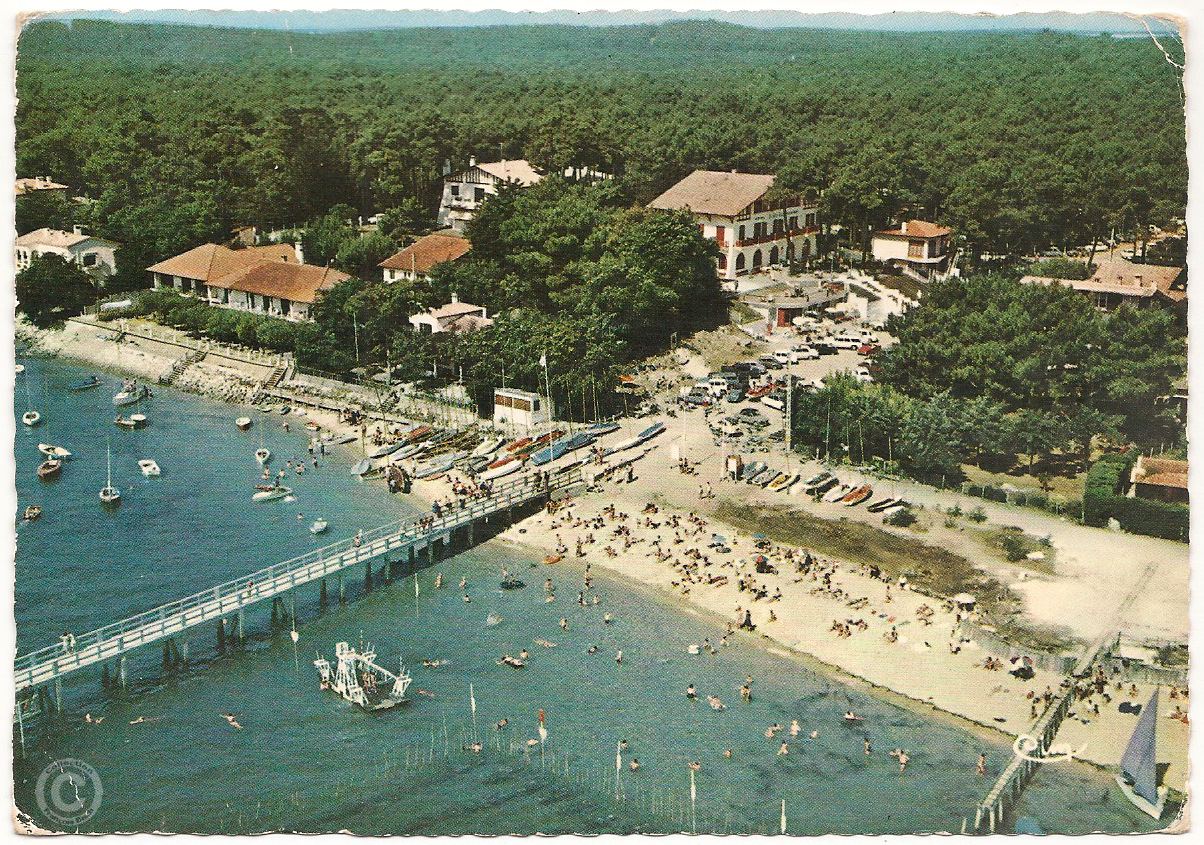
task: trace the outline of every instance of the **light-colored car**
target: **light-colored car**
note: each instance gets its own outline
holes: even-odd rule
[[[806,344],[796,344],[791,347],[791,351],[797,355],[796,360],[818,359],[820,356],[818,350]]]
[[[860,337],[855,335],[837,335],[829,341],[830,345],[838,349],[848,349],[855,350],[859,348],[863,343]]]
[[[867,367],[863,366],[858,366],[854,372],[854,377],[858,382],[865,383],[873,382],[872,376]]]
[[[760,402],[767,407],[780,411],[784,410],[784,405],[783,401],[770,395],[761,397]]]

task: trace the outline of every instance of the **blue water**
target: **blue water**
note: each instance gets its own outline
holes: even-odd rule
[[[272,634],[266,608],[249,616],[246,646],[218,658],[214,630],[198,629],[191,638],[194,669],[164,673],[153,647],[132,661],[129,692],[102,691],[98,673],[83,673],[66,685],[67,714],[38,733],[15,766],[17,804],[43,824],[32,794],[38,773],[53,760],[74,756],[96,767],[104,783],[103,806],[81,829],[99,832],[146,830],[242,833],[282,830],[441,834],[485,833],[778,832],[783,799],[790,834],[956,832],[990,783],[973,772],[978,753],[987,752],[992,776],[1006,764],[1009,747],[905,709],[764,651],[761,639],[738,637],[716,657],[689,655],[686,646],[723,633],[719,624],[644,588],[595,572],[596,606],[575,603],[583,572],[575,564],[539,565],[495,541],[418,572],[419,598],[409,575],[364,593],[363,574],[348,575],[349,603],[319,612],[316,587],[299,593],[297,649],[282,626]],[[127,433],[113,427],[115,379],[90,393],[70,394],[62,388],[86,371],[55,361],[31,360],[23,377],[48,424],[16,435],[17,505],[43,504],[43,521],[19,526],[16,574],[18,649],[52,644],[63,631],[81,632],[418,510],[414,502],[347,474],[358,453],[347,448],[289,481],[297,501],[251,505],[249,497],[260,471],[252,455],[263,439],[280,467],[289,456],[308,458],[301,418],[285,434],[279,417],[250,412],[257,425],[245,434],[232,425],[243,410],[163,389],[139,409],[152,420],[146,429]],[[1040,773],[1022,806],[1047,832],[1130,831],[1154,828],[1099,774],[1077,765]],[[317,688],[312,655],[362,635],[376,645],[383,664],[405,663],[414,676],[410,703],[390,713],[363,714]],[[38,483],[36,442],[61,444],[77,454],[56,483]],[[105,440],[112,442],[114,482],[124,493],[120,509],[106,513],[96,496],[105,479]],[[689,682],[729,704],[721,714],[682,695]],[[616,742],[627,740],[624,763],[638,756],[643,768],[615,779]],[[766,740],[765,726],[798,718],[804,733]],[[528,668],[518,671],[496,665],[497,657],[530,649]],[[529,585],[506,593],[497,588],[504,565]],[[143,456],[157,459],[164,475],[144,480],[135,464]],[[306,528],[319,514],[331,522],[328,537],[316,541]],[[471,683],[482,753],[472,753]],[[747,674],[753,676],[754,700],[743,704],[737,691]],[[887,752],[898,746],[912,755],[904,774]],[[533,746],[541,709],[547,714],[548,741]],[[557,584],[557,600],[546,604],[541,586],[548,576]],[[851,729],[840,716],[852,706],[865,720]],[[19,380],[14,406],[18,418],[28,406]],[[691,808],[690,761],[701,763]],[[245,728],[235,731],[219,715],[233,712]],[[448,660],[439,668],[423,668],[422,660]],[[791,742],[788,755],[776,755],[783,737]],[[454,585],[467,579],[468,604]],[[558,643],[548,650],[533,643],[535,637]],[[449,587],[433,589],[439,571]],[[105,719],[88,725],[85,711]]]

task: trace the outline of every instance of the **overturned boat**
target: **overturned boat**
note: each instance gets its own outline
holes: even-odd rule
[[[320,656],[313,662],[319,673],[320,689],[334,691],[351,703],[369,711],[385,710],[408,701],[405,694],[412,679],[402,666],[399,674],[395,674],[374,663],[376,655],[371,646],[362,646],[358,652],[346,642],[338,642],[336,646],[336,663],[334,667]]]

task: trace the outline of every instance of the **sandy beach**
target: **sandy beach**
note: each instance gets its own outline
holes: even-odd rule
[[[646,448],[616,455],[612,460],[634,459],[632,481],[616,484],[617,473],[550,513],[541,513],[507,529],[497,540],[527,547],[535,560],[560,554],[560,562],[542,569],[573,592],[593,565],[660,590],[667,599],[715,619],[715,633],[699,651],[714,649],[721,660],[724,637],[753,636],[773,653],[808,655],[839,674],[889,690],[916,702],[1013,737],[1025,733],[1062,682],[1063,676],[1037,669],[1025,680],[1010,674],[1022,661],[987,669],[986,654],[957,630],[965,613],[941,597],[925,595],[853,558],[840,560],[770,537],[765,542],[714,518],[719,504],[766,505],[822,512],[823,505],[721,480],[723,450],[710,443],[702,415],[667,421],[670,429]],[[1186,623],[1186,606],[1179,615],[1176,602],[1186,603],[1186,546],[1076,526],[1041,513],[983,503],[991,521],[1049,534],[1059,552],[1059,577],[1012,583],[1032,618],[1072,628],[1087,638],[1116,621],[1118,590],[1137,628],[1174,637]],[[159,379],[183,356],[180,348],[143,339],[115,344],[113,329],[71,321],[62,332],[39,332],[33,336],[36,349],[149,380]],[[1084,760],[1107,767],[1116,765],[1136,719],[1117,710],[1121,701],[1145,703],[1154,688],[1108,681],[1105,689],[1077,702],[1058,737]],[[252,365],[202,361],[189,365],[175,386],[234,402],[247,402],[270,370]],[[1181,792],[1186,786],[1188,726],[1176,718],[1159,718],[1160,758],[1171,762],[1164,782]],[[471,482],[454,473],[414,484],[414,495],[427,503],[449,499],[452,481]],[[907,500],[934,507],[966,498],[905,484]],[[1126,565],[1102,580],[1086,561],[1101,547]],[[308,410],[303,415],[330,432],[360,434],[330,411]],[[1169,609],[1147,590],[1157,575],[1182,584]],[[880,520],[862,509],[840,509],[839,517],[881,526]],[[615,442],[647,426],[649,420],[628,420],[607,441]],[[957,548],[960,541],[953,531],[930,540]],[[679,473],[678,460],[687,454],[696,467],[694,474]],[[1164,689],[1161,713],[1168,715],[1187,698],[1169,701]],[[1064,610],[1072,601],[1083,611],[1070,620]],[[996,563],[997,574],[1006,579],[1008,571]]]

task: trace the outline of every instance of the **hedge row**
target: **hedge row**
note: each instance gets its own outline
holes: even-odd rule
[[[1184,505],[1137,498],[1116,496],[1112,504],[1112,516],[1116,518],[1123,530],[1132,533],[1158,537],[1187,543],[1189,532],[1189,508]]]
[[[1059,515],[1066,513],[1074,514],[1081,508],[1081,503],[1068,501],[1061,496],[1040,491],[1014,491],[991,485],[977,485],[967,484],[962,487],[964,494],[992,501],[1003,502],[1040,509]]]
[[[1105,455],[1092,465],[1086,477],[1083,500],[1083,519],[1085,524],[1100,527],[1106,525],[1107,521],[1113,514],[1113,501],[1121,491],[1122,482],[1127,478],[1135,457],[1127,453]]]

